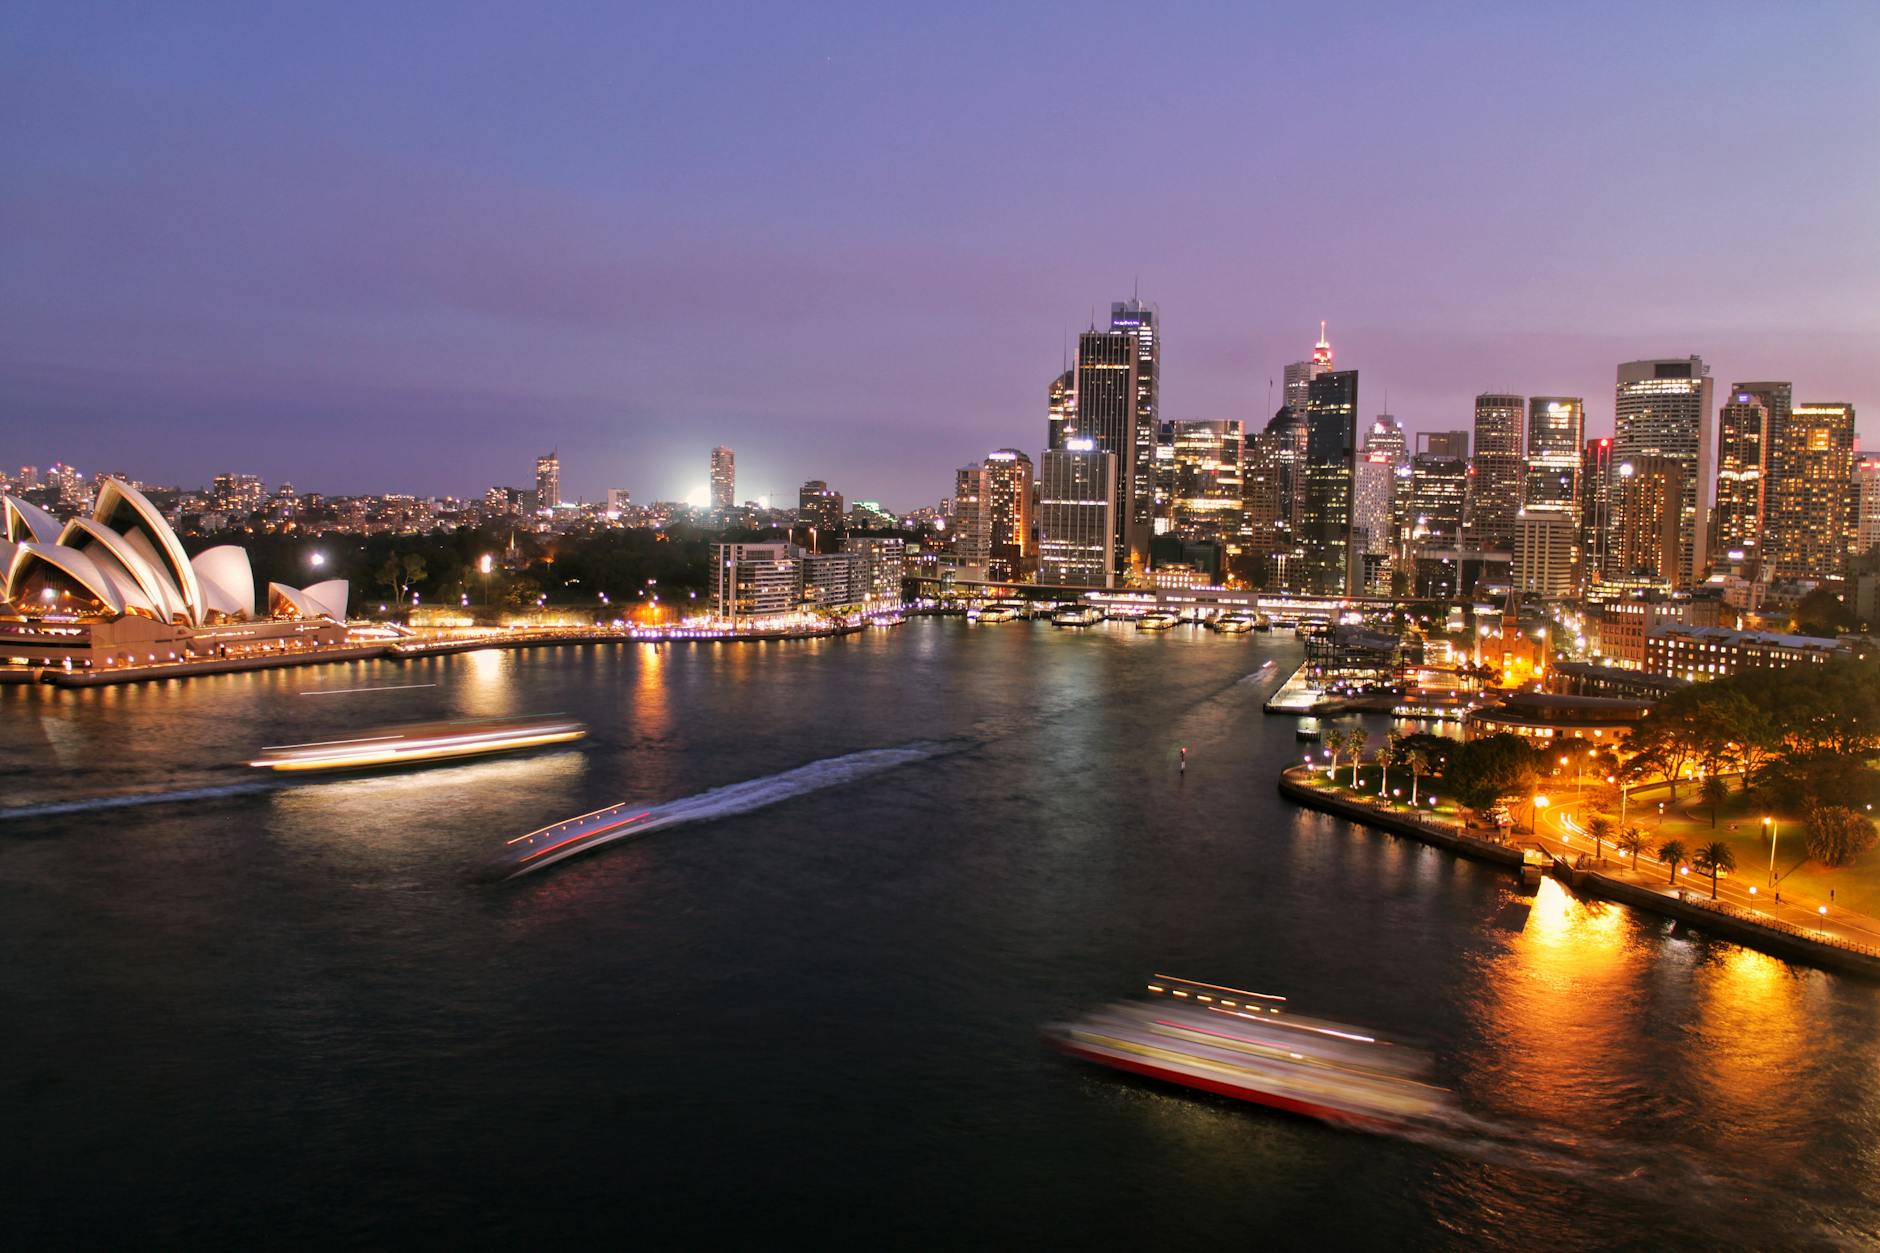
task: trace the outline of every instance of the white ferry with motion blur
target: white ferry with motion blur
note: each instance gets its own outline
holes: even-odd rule
[[[1251,632],[1254,624],[1252,618],[1244,614],[1228,613],[1213,619],[1209,624],[1213,630],[1226,634],[1239,634]]]
[[[1052,624],[1062,627],[1086,627],[1093,626],[1103,621],[1104,616],[1101,610],[1093,606],[1079,605],[1060,608],[1052,615]]]
[[[1154,631],[1166,630],[1178,625],[1180,619],[1177,614],[1167,611],[1155,611],[1143,615],[1137,622],[1137,630]]]
[[[558,714],[509,719],[419,723],[379,729],[354,738],[264,748],[249,766],[281,773],[386,769],[511,752],[579,740],[588,733],[584,723]]]
[[[1117,1070],[1363,1130],[1396,1134],[1428,1129],[1453,1122],[1452,1093],[1430,1081],[1431,1062],[1427,1054],[1348,1025],[1294,1015],[1283,996],[1157,975],[1142,1000],[1116,1003],[1070,1023],[1052,1025],[1044,1032],[1049,1043],[1073,1057]]]

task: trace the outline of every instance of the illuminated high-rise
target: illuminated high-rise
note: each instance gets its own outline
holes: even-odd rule
[[[797,524],[813,532],[812,549],[819,549],[824,545],[833,545],[842,535],[845,529],[844,500],[841,494],[829,488],[826,482],[819,480],[808,480],[800,488]]]
[[[1760,561],[1781,545],[1776,532],[1780,522],[1776,506],[1783,469],[1782,462],[1783,436],[1793,404],[1793,384],[1787,381],[1764,380],[1733,383],[1726,395],[1726,404],[1746,404],[1759,406],[1766,412],[1766,426],[1762,433],[1760,489],[1762,500],[1760,541],[1756,555]],[[1718,492],[1723,490],[1721,474],[1723,449],[1718,450],[1719,467]],[[1710,532],[1717,533],[1714,523]]]
[[[1030,458],[1018,449],[1000,449],[988,455],[984,465],[989,537],[987,549],[989,577],[996,580],[1015,580],[1028,576],[1033,564],[1033,467]]]
[[[733,508],[735,501],[735,462],[733,450],[727,447],[719,446],[711,450],[709,470],[710,498],[712,509],[722,512]]]
[[[1770,414],[1766,399],[1748,391],[1732,391],[1719,411],[1717,450],[1717,478],[1709,544],[1711,564],[1718,566],[1742,562],[1753,569],[1764,550],[1770,451]]]
[[[1160,348],[1153,309],[1135,300],[1113,305],[1111,325],[1079,335],[1074,398],[1076,434],[1116,457],[1115,543],[1111,554],[1119,574],[1133,565],[1146,565],[1153,516],[1157,390]]]
[[[1048,425],[1046,448],[1059,448],[1067,436],[1075,433],[1076,370],[1067,369],[1053,379],[1047,393]]]
[[[1689,587],[1706,568],[1709,498],[1714,479],[1710,418],[1712,386],[1708,366],[1697,356],[1687,358],[1642,360],[1620,364],[1617,370],[1614,452],[1615,464],[1636,463],[1649,458],[1665,458],[1677,464],[1680,496],[1677,511],[1679,544],[1674,586]],[[1618,524],[1630,529],[1623,512],[1630,494],[1621,494]]]
[[[1236,543],[1241,533],[1245,504],[1244,471],[1244,425],[1238,420],[1186,420],[1170,423],[1171,472],[1170,476],[1171,532],[1185,541]]]
[[[1115,584],[1117,457],[1088,436],[1067,437],[1062,448],[1046,450],[1041,459],[1038,514],[1039,524],[1039,583],[1106,588]]]
[[[1640,456],[1617,461],[1612,489],[1617,520],[1605,570],[1609,581],[1646,581],[1677,587],[1682,579],[1681,503],[1685,497],[1683,459],[1669,456]]]
[[[1506,552],[1512,547],[1516,516],[1521,506],[1523,470],[1522,431],[1525,398],[1517,395],[1486,393],[1475,398],[1473,432],[1474,453],[1466,513],[1466,533],[1475,548]]]
[[[557,451],[538,458],[536,462],[536,507],[547,510],[557,508],[561,503],[560,480],[560,465]]]
[[[1789,415],[1777,450],[1781,471],[1775,480],[1773,547],[1764,558],[1774,562],[1776,577],[1820,579],[1841,577],[1845,570],[1845,557],[1853,532],[1853,450],[1855,439],[1855,410],[1847,403],[1795,404]]]
[[[1584,403],[1580,397],[1538,396],[1529,398],[1526,469],[1522,505],[1527,510],[1546,509],[1576,515],[1579,509],[1584,436]]]
[[[1855,486],[1855,507],[1854,540],[1850,555],[1864,555],[1880,543],[1880,458],[1864,457],[1857,461],[1854,472]]]
[[[1311,381],[1307,401],[1306,491],[1301,531],[1304,591],[1320,594],[1345,596],[1354,590],[1355,565],[1352,549],[1352,489],[1357,440],[1358,374],[1357,370],[1323,372]]]
[[[952,501],[952,531],[955,562],[959,578],[984,581],[989,575],[992,534],[989,475],[984,464],[975,463],[957,470]]]
[[[1304,415],[1309,398],[1309,387],[1311,380],[1334,369],[1334,354],[1326,333],[1326,322],[1322,320],[1320,335],[1309,359],[1288,364],[1283,371],[1283,404],[1297,414]]]
[[[1612,519],[1612,443],[1610,437],[1585,440],[1582,455],[1581,481],[1580,546],[1583,582],[1590,586],[1603,576],[1611,543]]]

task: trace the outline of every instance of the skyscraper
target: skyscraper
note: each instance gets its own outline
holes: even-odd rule
[[[985,463],[989,534],[988,555],[989,577],[996,580],[1015,580],[1028,576],[1033,562],[1033,466],[1027,454],[1014,449],[1002,449],[989,454]]]
[[[1855,534],[1852,555],[1864,555],[1880,543],[1880,458],[1863,457],[1855,465]]]
[[[991,557],[992,531],[989,475],[984,464],[975,463],[957,470],[952,503],[952,526],[955,561],[959,578],[982,580],[988,579]]]
[[[559,475],[560,467],[558,452],[551,453],[536,460],[536,485],[537,507],[543,509],[553,509],[559,507],[561,500]]]
[[[1446,432],[1421,432],[1417,434],[1415,450],[1418,455],[1426,454],[1436,457],[1468,461],[1471,438],[1468,431],[1450,431]]]
[[[1765,556],[1774,562],[1777,578],[1838,578],[1845,572],[1845,558],[1853,530],[1853,449],[1855,434],[1855,410],[1847,403],[1795,404],[1787,418],[1779,446],[1780,474],[1776,477],[1775,524],[1771,529],[1775,547]]]
[[[830,489],[825,481],[811,480],[803,484],[799,492],[798,526],[813,530],[815,534],[812,550],[839,540],[844,531],[844,501],[841,494]]]
[[[1310,382],[1307,407],[1306,491],[1302,531],[1305,591],[1329,595],[1345,595],[1353,592],[1354,567],[1352,548],[1352,489],[1357,438],[1358,374],[1356,370],[1322,372]]]
[[[1763,406],[1767,413],[1767,426],[1763,436],[1762,467],[1763,530],[1758,552],[1760,560],[1779,545],[1774,531],[1778,523],[1775,507],[1782,470],[1781,459],[1783,436],[1792,407],[1793,385],[1787,381],[1766,380],[1733,383],[1728,394],[1728,403],[1745,403]]]
[[[1538,396],[1529,398],[1526,477],[1523,498],[1524,509],[1548,509],[1577,516],[1580,504],[1584,430],[1584,403],[1580,397]]]
[[[1114,586],[1115,575],[1117,458],[1091,437],[1067,437],[1062,448],[1046,450],[1041,461],[1039,512],[1039,581],[1046,584],[1097,587]]]
[[[1657,456],[1677,462],[1680,495],[1678,513],[1679,554],[1674,586],[1689,587],[1706,568],[1709,495],[1713,481],[1712,449],[1710,420],[1712,384],[1708,366],[1698,357],[1644,360],[1621,364],[1617,371],[1614,461],[1621,465]],[[1621,493],[1619,526],[1632,530],[1622,511],[1631,494]]]
[[[1309,398],[1309,387],[1311,380],[1334,368],[1334,355],[1326,334],[1326,323],[1321,320],[1321,333],[1309,359],[1288,364],[1283,373],[1283,403],[1295,413],[1303,415]]]
[[[1159,362],[1159,345],[1154,338],[1153,313],[1133,303],[1115,306],[1111,327],[1086,331],[1079,336],[1075,397],[1075,429],[1078,436],[1095,440],[1099,448],[1117,457],[1116,506],[1112,520],[1117,529],[1112,554],[1119,574],[1133,563],[1146,563],[1152,521],[1155,428],[1151,416],[1156,397],[1153,383],[1145,387],[1140,374],[1146,365],[1153,371]]]
[[[1565,509],[1543,505],[1533,509],[1523,508],[1517,516],[1512,559],[1513,587],[1522,594],[1547,599],[1564,598],[1572,593],[1578,519]]]
[[[1719,411],[1717,451],[1717,483],[1710,527],[1709,552],[1713,567],[1739,560],[1754,568],[1762,552],[1767,504],[1770,414],[1767,404],[1753,392],[1732,391]]]
[[[1397,485],[1397,458],[1385,449],[1368,449],[1358,456],[1354,464],[1353,499],[1353,549],[1359,563],[1354,582],[1358,590],[1366,592],[1388,591],[1389,559],[1395,551],[1394,505]]]
[[[1521,434],[1525,398],[1515,395],[1485,393],[1475,398],[1473,434],[1474,455],[1466,515],[1466,532],[1475,548],[1506,552],[1512,548],[1516,516],[1521,504],[1523,458]]]
[[[720,512],[731,510],[735,503],[735,466],[733,449],[720,446],[714,448],[710,455],[709,476],[711,507]]]
[[[1236,543],[1241,533],[1244,504],[1244,425],[1238,420],[1183,421],[1170,424],[1172,532],[1184,541]]]
[[[1581,468],[1582,502],[1580,517],[1580,549],[1584,583],[1590,586],[1604,576],[1611,541],[1612,443],[1610,437],[1585,440]]]
[[[1048,389],[1048,427],[1046,448],[1059,448],[1066,437],[1075,432],[1076,369],[1067,369],[1054,378]]]
[[[1246,532],[1248,549],[1262,555],[1253,572],[1265,587],[1293,589],[1299,564],[1298,529],[1303,515],[1306,426],[1302,416],[1283,406],[1262,432],[1251,439],[1245,472]]]
[[[1683,581],[1681,511],[1685,496],[1683,459],[1670,456],[1640,456],[1617,462],[1614,480],[1616,527],[1607,564],[1607,576],[1621,580],[1649,580],[1674,586]]]

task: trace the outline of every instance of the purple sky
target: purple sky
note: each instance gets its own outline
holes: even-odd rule
[[[845,494],[910,509],[949,492],[952,468],[1005,444],[1037,452],[1065,338],[1139,283],[1165,320],[1164,416],[1266,418],[1267,380],[1307,352],[1323,316],[1342,365],[1360,369],[1363,412],[1390,407],[1415,430],[1465,426],[1478,390],[1585,394],[1594,431],[1610,429],[1614,364],[1632,357],[1703,354],[1718,379],[1792,378],[1799,399],[1855,402],[1871,445],[1880,410],[1880,6],[1763,4],[809,5],[93,5],[12,0],[0,21],[0,464],[68,462],[166,483],[243,470],[315,490],[457,492],[528,482],[536,453],[559,446],[567,494],[675,498],[700,487],[713,443],[737,449],[741,498],[824,477]]]

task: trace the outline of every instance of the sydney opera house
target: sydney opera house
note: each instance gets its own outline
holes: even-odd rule
[[[0,665],[92,670],[229,658],[253,658],[345,642],[348,584],[340,579],[301,589],[270,583],[265,606],[258,612],[254,577],[246,550],[233,546],[213,547],[189,558],[172,528],[146,497],[120,480],[105,479],[91,514],[62,524],[45,510],[11,496],[0,497],[5,539],[0,541]]]

